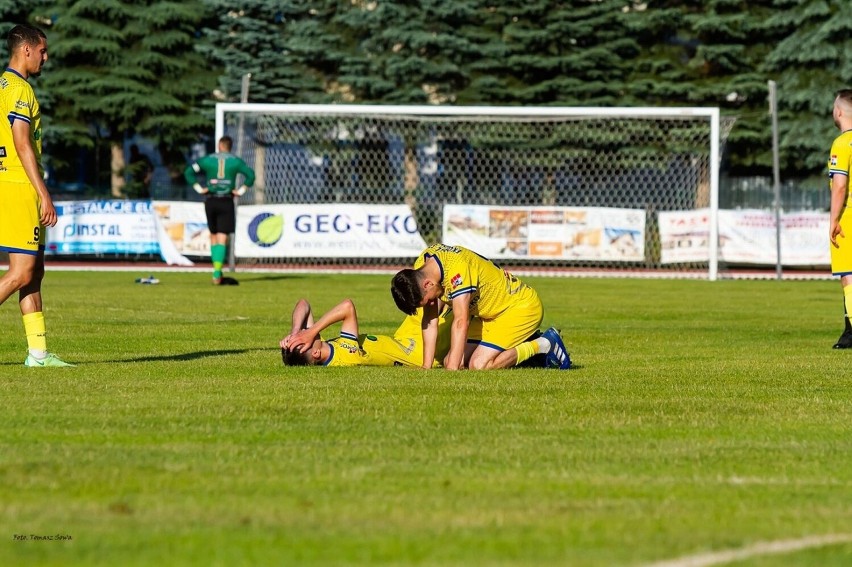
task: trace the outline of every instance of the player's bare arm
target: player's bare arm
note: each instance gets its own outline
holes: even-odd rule
[[[467,338],[469,326],[469,311],[472,294],[464,294],[453,298],[452,305],[454,316],[451,328],[451,337],[450,348],[448,353],[444,360],[444,367],[451,370],[457,370],[463,367],[465,349],[467,342]]]
[[[40,222],[46,226],[55,226],[57,222],[57,216],[55,208],[38,166],[36,155],[31,143],[30,134],[30,124],[22,120],[15,120],[12,124],[12,130],[15,147],[23,167],[30,182],[38,193],[41,205],[40,212]]]
[[[314,324],[314,321],[311,307],[308,301],[304,299],[300,299],[296,304],[291,315],[291,327],[289,332],[280,342],[280,348],[289,349],[291,338],[294,334]]]
[[[321,331],[333,324],[342,321],[341,333],[346,333],[351,334],[357,337],[359,329],[358,326],[357,315],[354,304],[351,300],[346,299],[327,312],[314,323],[307,328],[299,331],[290,336],[289,345],[290,350],[297,349],[301,352],[306,352],[311,346],[313,342]]]
[[[837,239],[840,238],[846,238],[840,225],[840,218],[843,213],[848,191],[848,177],[841,174],[836,174],[832,176],[831,187],[830,224],[830,239],[831,243],[835,248],[839,248],[840,244]]]
[[[422,366],[425,369],[431,369],[435,359],[437,345],[438,327],[438,318],[442,304],[438,299],[423,306],[423,317],[421,325],[424,356]]]

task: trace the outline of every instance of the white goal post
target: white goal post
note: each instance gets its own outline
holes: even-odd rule
[[[392,266],[410,263],[420,247],[439,241],[467,246],[516,271],[549,274],[717,278],[719,267],[719,170],[722,136],[719,108],[533,107],[273,104],[221,103],[216,105],[215,139],[228,135],[234,140],[234,149],[257,173],[256,185],[240,199],[235,247],[238,264],[311,268]]]

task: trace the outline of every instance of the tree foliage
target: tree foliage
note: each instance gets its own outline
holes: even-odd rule
[[[34,0],[26,5],[0,0],[5,29],[26,18],[48,28],[51,58],[44,77],[34,83],[47,108],[52,136],[91,146],[100,138],[116,142],[134,132],[176,147],[212,130],[212,104],[240,100],[242,76],[251,73],[249,102],[316,102],[602,106],[717,106],[736,122],[727,143],[727,165],[734,174],[767,174],[771,165],[771,136],[767,102],[767,80],[778,81],[783,168],[787,177],[821,173],[832,132],[830,109],[834,90],[852,85],[852,24],[846,0],[644,0],[419,0],[254,0],[236,4],[222,0]]]
[[[318,102],[322,99],[323,83],[318,77],[321,67],[315,69],[300,60],[311,50],[320,48],[323,40],[322,21],[312,3],[294,1],[257,0],[236,5],[232,2],[221,0],[205,0],[212,17],[203,31],[203,39],[198,48],[208,61],[222,68],[216,100],[240,101],[243,77],[249,73],[249,101],[254,102],[284,102],[311,101]]]
[[[770,53],[763,66],[767,75],[777,81],[779,94],[779,128],[781,135],[782,158],[787,169],[800,172],[821,172],[825,167],[831,140],[838,134],[830,117],[836,90],[852,87],[852,20],[850,16],[848,0],[775,0],[776,12],[766,24],[780,31],[783,38]]]
[[[196,27],[203,14],[203,6],[197,2],[126,0],[64,0],[49,11],[52,26],[49,39],[50,55],[44,81],[51,95],[50,111],[54,124],[78,144],[93,144],[96,137],[116,142],[131,134],[137,133],[171,145],[185,144],[194,139],[198,131],[209,129],[209,118],[198,111],[202,102],[210,97],[212,76],[208,65],[194,49]]]

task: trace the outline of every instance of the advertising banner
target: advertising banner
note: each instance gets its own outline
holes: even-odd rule
[[[776,227],[775,214],[767,210],[722,210],[718,211],[719,227],[719,260],[730,263],[765,265],[777,265]],[[781,263],[790,266],[820,266],[830,264],[828,236],[828,215],[823,212],[798,212],[781,214]],[[709,209],[685,212],[659,212],[662,263],[689,262],[701,262],[709,260]]]
[[[444,206],[443,229],[444,244],[465,246],[490,258],[520,258],[566,260],[623,261],[642,261],[644,257],[645,229],[645,214],[642,210],[596,207],[506,207],[483,205],[458,205],[448,204]]]
[[[235,256],[243,258],[281,257],[378,258],[403,258],[414,257],[426,247],[410,209],[405,205],[331,204],[270,205],[247,205],[238,207],[235,240]]]
[[[736,211],[719,211],[720,259],[733,263],[765,264],[772,265],[777,264],[776,225],[774,213],[758,210],[740,210]],[[829,240],[828,242],[829,220],[828,214],[823,212],[802,212],[781,214],[781,260],[783,265],[830,265]]]
[[[680,211],[658,212],[658,219],[661,244],[661,264],[695,262],[709,262],[709,255],[710,209],[699,209],[692,211]]]
[[[178,253],[191,256],[210,257],[210,236],[203,202],[152,201],[152,206],[160,221],[165,232],[173,244]]]
[[[114,200],[97,200],[95,201],[75,201],[54,203],[58,217],[57,225],[48,229],[46,254],[96,254],[103,253],[158,254],[160,250],[155,221],[149,201]]]

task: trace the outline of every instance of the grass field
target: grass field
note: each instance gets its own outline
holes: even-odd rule
[[[207,274],[159,272],[160,286],[134,285],[135,273],[49,272],[44,288],[49,347],[79,367],[68,369],[24,369],[25,344],[16,301],[6,302],[0,316],[0,565],[519,565],[717,565],[852,565],[852,353],[830,349],[841,329],[842,297],[838,282],[585,280],[529,278],[546,303],[545,325],[560,325],[577,368],[567,372],[523,369],[491,372],[428,372],[398,368],[283,368],[277,346],[295,300],[305,295],[321,311],[348,295],[356,301],[363,331],[390,334],[401,319],[389,296],[389,276],[332,276],[240,274],[240,287],[212,287]]]

